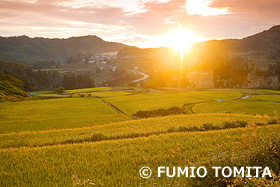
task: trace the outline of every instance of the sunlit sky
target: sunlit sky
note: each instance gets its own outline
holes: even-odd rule
[[[174,42],[183,36],[183,40],[193,42],[199,42],[211,39],[240,38],[251,35],[271,27],[271,26],[280,24],[280,0],[0,0],[0,36],[11,36],[26,35],[32,37],[65,38],[73,36],[96,35],[107,41],[112,41],[119,42],[140,47],[149,47],[174,46]]]

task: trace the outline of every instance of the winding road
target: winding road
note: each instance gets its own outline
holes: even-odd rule
[[[130,71],[136,74],[141,74],[143,77],[139,79],[137,79],[133,81],[129,82],[131,83],[135,83],[140,82],[145,80],[150,76],[146,74],[145,73],[133,70],[127,70]]]
[[[131,83],[140,83],[140,82],[145,80],[150,77],[148,76],[150,75],[148,75],[144,73],[139,71],[126,69],[128,71],[130,71],[134,73],[135,75],[138,74],[142,75],[143,77],[129,82],[128,84]],[[109,65],[104,65],[112,69],[115,68],[116,68],[116,67]]]

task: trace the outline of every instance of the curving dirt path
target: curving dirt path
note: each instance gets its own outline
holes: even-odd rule
[[[119,114],[122,114],[127,116],[133,119],[139,119],[133,116],[130,116],[128,115],[124,112],[109,102],[106,101],[100,98],[101,101],[109,107],[113,109],[113,110]]]

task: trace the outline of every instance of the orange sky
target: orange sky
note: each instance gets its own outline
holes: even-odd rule
[[[4,36],[27,35],[33,37],[65,38],[73,36],[92,35],[96,35],[108,41],[115,41],[142,47],[156,47],[169,45],[168,38],[174,36],[170,34],[180,26],[188,32],[195,33],[194,43],[209,39],[236,38],[241,38],[259,32],[279,23],[280,13],[280,0],[0,0],[0,35]]]

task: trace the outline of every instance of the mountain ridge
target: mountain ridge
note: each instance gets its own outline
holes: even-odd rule
[[[40,60],[52,60],[65,62],[69,56],[78,54],[78,53],[95,55],[101,53],[124,50],[124,54],[129,54],[131,51],[129,46],[121,43],[104,41],[103,39],[95,35],[77,36],[66,38],[52,38],[36,37],[32,38],[25,35],[22,36],[0,37],[0,59],[10,61],[21,62],[28,65],[31,65]],[[196,44],[195,45],[202,50],[208,50],[224,52],[245,51],[268,50],[280,50],[280,25],[275,25],[270,28],[261,32],[239,39],[233,39],[211,40]],[[126,51],[127,47],[130,51]]]
[[[45,60],[66,61],[67,57],[79,53],[88,54],[86,53],[97,54],[107,52],[118,51],[127,45],[115,42],[107,42],[100,38],[95,35],[91,35],[75,37],[65,38],[67,39],[35,37],[33,38],[23,35],[22,36],[2,37],[0,35],[0,59],[10,61],[21,62],[28,65],[31,65],[40,60]]]
[[[265,50],[263,49],[273,50],[280,49],[280,25],[275,25],[268,29],[258,33],[245,37],[241,39],[230,39],[214,40],[210,40],[200,43],[197,44],[197,46],[202,47],[208,47],[206,48],[212,47],[218,50],[223,51],[229,52],[238,51],[244,51]]]

